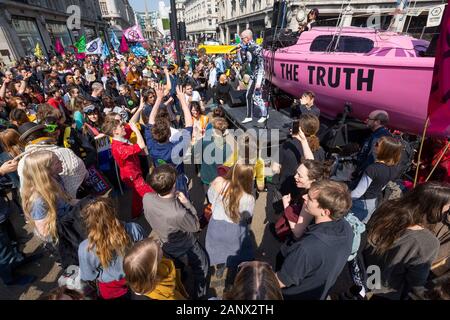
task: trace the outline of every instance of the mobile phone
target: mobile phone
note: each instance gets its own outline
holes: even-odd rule
[[[292,135],[298,135],[300,130],[300,124],[299,120],[294,120],[292,126]]]

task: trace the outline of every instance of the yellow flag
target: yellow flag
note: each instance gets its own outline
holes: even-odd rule
[[[34,54],[38,59],[42,59],[44,56],[41,48],[39,43],[37,43],[34,51]]]

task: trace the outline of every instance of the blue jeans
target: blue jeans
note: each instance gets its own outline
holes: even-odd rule
[[[366,224],[367,224],[376,208],[376,203],[377,199],[354,199],[351,211],[354,215],[356,217],[362,222]]]

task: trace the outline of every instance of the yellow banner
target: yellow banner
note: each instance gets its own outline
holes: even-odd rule
[[[214,46],[200,45],[198,48],[198,50],[204,48],[206,52],[206,54],[228,54],[237,46],[229,45],[222,45]]]

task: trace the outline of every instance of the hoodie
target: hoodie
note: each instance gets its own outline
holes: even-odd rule
[[[158,283],[153,291],[146,294],[146,296],[152,299],[157,300],[185,300],[188,296],[181,281],[181,277],[180,270],[177,270],[172,260],[167,259],[163,258],[158,268],[158,276],[160,279]]]
[[[307,300],[322,300],[326,299],[328,293],[331,288],[342,271],[348,259],[352,252],[353,234],[352,228],[348,222],[344,219],[316,224],[308,227],[307,231],[301,239],[290,246],[285,246],[281,248],[281,252],[285,259],[281,268],[277,275],[279,279],[286,287],[282,289],[283,295],[285,299]]]

